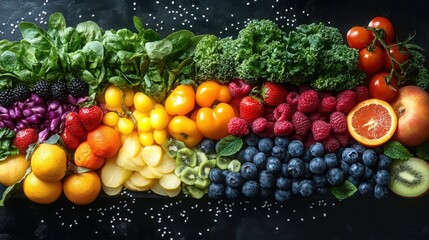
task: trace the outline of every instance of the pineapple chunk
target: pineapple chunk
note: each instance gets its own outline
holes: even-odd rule
[[[144,177],[138,172],[135,172],[130,176],[129,181],[137,187],[140,188],[146,188],[152,186],[153,182],[154,182],[153,179],[149,179]]]
[[[113,188],[117,188],[123,185],[123,184],[131,175],[132,173],[133,172],[120,166],[116,163],[116,161],[115,157],[112,157],[107,159],[105,165],[102,167],[101,172],[101,180],[103,184],[107,187]]]
[[[119,152],[120,155],[123,154],[128,157],[134,157],[138,155],[140,153],[142,145],[141,144],[139,139],[139,135],[137,132],[133,132],[131,133],[130,133],[124,143]]]
[[[112,196],[118,195],[123,189],[123,185],[121,185],[118,187],[114,188],[105,186],[106,185],[102,184],[102,189],[107,195]]]
[[[131,171],[139,171],[143,168],[142,167],[134,163],[129,157],[125,156],[122,154],[118,154],[118,156],[116,160],[116,164],[122,167]]]
[[[168,196],[168,195],[165,190],[161,187],[158,180],[154,181],[154,183],[150,188],[151,191],[159,195],[164,196]]]
[[[156,168],[158,171],[164,174],[173,172],[175,170],[176,166],[176,159],[174,158],[169,157],[168,154],[163,154],[163,156],[161,162]]]
[[[161,146],[157,145],[149,145],[151,146],[146,146],[142,149],[141,154],[140,154],[143,159],[144,162],[149,166],[154,167],[158,166],[161,162],[162,157],[163,153]]]
[[[159,179],[159,182],[160,186],[166,190],[173,190],[179,188],[181,184],[181,181],[179,177],[173,173],[169,173],[164,175]]]
[[[170,197],[176,197],[181,191],[181,186],[178,187],[178,188],[171,190],[165,190],[166,194]]]

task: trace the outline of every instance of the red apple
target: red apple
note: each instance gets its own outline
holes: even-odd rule
[[[397,97],[391,104],[397,114],[398,120],[397,128],[393,138],[406,146],[416,146],[422,143],[429,138],[429,94],[424,90],[416,86],[410,86],[412,85],[399,88]]]

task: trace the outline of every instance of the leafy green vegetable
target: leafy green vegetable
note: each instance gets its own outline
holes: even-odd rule
[[[340,185],[331,187],[331,192],[337,199],[342,200],[346,199],[352,196],[357,192],[357,188],[350,181],[346,180]]]
[[[0,128],[0,161],[6,160],[5,159],[9,156],[14,155],[19,153],[18,149],[12,144],[12,142],[15,137],[15,133],[12,129],[6,128]]]
[[[217,145],[216,151],[218,156],[229,156],[233,155],[238,152],[241,148],[243,144],[243,140],[239,137],[233,136],[234,135],[229,135],[219,140],[219,142]]]
[[[391,140],[384,144],[384,154],[389,157],[393,159],[403,160],[407,160],[408,158],[412,157],[412,155],[407,148],[403,146],[400,142]]]
[[[429,161],[429,140],[426,140],[426,141],[416,147],[416,153],[417,157],[421,158],[426,161]]]
[[[407,44],[406,46],[410,53],[410,59],[402,67],[403,72],[401,81],[417,85],[419,87],[426,90],[429,90],[429,73],[426,67],[426,61],[424,53],[424,49],[414,44]]]

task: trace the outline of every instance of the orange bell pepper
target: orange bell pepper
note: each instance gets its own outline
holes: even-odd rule
[[[167,98],[165,102],[165,108],[169,115],[178,115],[183,116],[187,114],[193,110],[195,105],[195,92],[192,85],[179,85],[173,90]]]
[[[198,105],[202,107],[211,107],[217,102],[225,102],[223,103],[229,102],[232,98],[227,85],[222,85],[214,81],[205,81],[199,85],[196,91],[196,95],[195,98]]]
[[[189,118],[185,116],[176,116],[171,119],[171,120],[168,125],[168,131],[170,135],[171,136],[176,139],[179,140],[183,141],[187,147],[192,147],[196,145],[201,141],[203,137],[199,131],[195,122]]]
[[[226,103],[219,103],[213,109],[208,107],[202,107],[198,112],[196,118],[196,124],[200,133],[205,137],[211,139],[218,140],[228,135],[228,124],[231,119],[236,116],[232,106]]]

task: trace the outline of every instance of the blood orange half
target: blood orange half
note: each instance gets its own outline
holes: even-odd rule
[[[397,126],[397,117],[393,108],[385,101],[373,98],[361,102],[353,108],[347,117],[347,123],[349,132],[356,141],[367,147],[374,147],[379,146],[388,141],[393,135]]]

